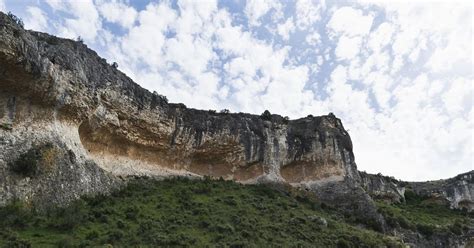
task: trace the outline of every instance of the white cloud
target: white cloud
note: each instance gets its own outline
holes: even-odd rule
[[[338,34],[343,34],[349,36],[364,35],[368,34],[371,28],[373,19],[374,18],[372,14],[365,15],[361,10],[355,9],[351,7],[343,7],[336,10],[332,16],[328,24],[328,28],[329,28]]]
[[[126,4],[119,2],[99,2],[98,7],[101,15],[109,22],[117,23],[121,26],[125,28],[130,28],[134,23],[137,17],[137,11],[132,7],[126,5]]]
[[[295,26],[293,20],[293,18],[288,18],[285,23],[282,23],[277,26],[278,33],[283,39],[284,40],[289,40],[290,34],[295,31]]]
[[[0,0],[0,11],[6,11],[6,8],[4,0]]]
[[[305,0],[298,0],[296,3],[296,9],[295,13],[296,17],[296,24],[299,29],[307,29],[321,19],[321,12],[323,9],[325,4],[324,1],[320,2],[321,1]]]
[[[305,39],[306,42],[311,45],[316,45],[321,42],[321,37],[318,32],[312,31],[309,33],[308,33]]]
[[[38,31],[43,31],[43,32],[47,31],[48,26],[48,22],[46,14],[39,8],[37,7],[28,6],[30,7],[27,7],[26,11],[28,15],[24,22],[27,29],[30,29]]]
[[[59,35],[64,37],[73,38],[80,36],[87,42],[91,43],[95,41],[99,31],[102,27],[102,25],[97,8],[92,0],[72,1],[64,1],[64,2],[52,0],[46,0],[49,6],[56,11],[62,11],[74,17],[72,18],[66,17],[57,27],[57,31]]]
[[[335,53],[339,60],[340,59],[345,59],[347,60],[352,59],[359,54],[361,44],[362,40],[360,37],[356,37],[350,38],[346,36],[342,36],[339,40],[336,49]]]
[[[395,30],[394,29],[393,24],[385,22],[376,27],[378,28],[372,32],[371,31],[370,37],[368,42],[368,46],[375,52],[379,51],[384,47],[389,44],[389,43],[392,39],[393,34]]]
[[[451,86],[442,96],[442,100],[447,111],[451,114],[467,113],[468,108],[472,108],[473,104],[473,81],[465,78],[457,78],[451,82]]]
[[[245,7],[245,12],[249,20],[249,24],[253,26],[258,26],[260,25],[260,21],[259,19],[272,9],[277,9],[281,8],[281,4],[276,1],[270,0],[248,0]]]

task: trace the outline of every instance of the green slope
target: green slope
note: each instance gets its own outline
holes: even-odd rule
[[[242,185],[227,181],[172,179],[161,181],[144,179],[132,181],[126,188],[111,195],[79,200],[67,208],[54,210],[41,214],[32,214],[31,209],[18,203],[0,209],[0,246],[12,247],[20,244],[36,247],[76,247],[105,246],[109,243],[115,247],[165,247],[174,246],[197,247],[379,247],[397,247],[401,244],[396,238],[388,236],[345,222],[346,219],[335,211],[319,204],[301,193],[283,193],[264,185]]]

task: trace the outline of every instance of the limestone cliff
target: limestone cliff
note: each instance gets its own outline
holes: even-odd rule
[[[360,172],[361,180],[364,189],[374,198],[382,199],[391,202],[405,202],[405,192],[409,191],[417,195],[433,201],[434,200],[441,204],[445,204],[454,209],[465,209],[468,211],[474,211],[474,170],[449,179],[421,182],[406,182],[378,174],[379,175],[374,175],[363,172]]]
[[[0,122],[3,127],[0,131],[0,166],[2,173],[4,189],[0,195],[3,202],[16,195],[14,188],[7,185],[33,184],[32,180],[14,176],[8,165],[13,163],[31,147],[52,143],[58,150],[75,158],[70,167],[88,164],[98,165],[103,176],[108,178],[112,175],[155,175],[160,176],[177,175],[221,177],[246,183],[267,182],[285,182],[297,186],[320,188],[330,183],[342,183],[363,192],[358,185],[359,177],[354,160],[351,141],[340,120],[333,115],[288,120],[277,115],[263,117],[247,114],[218,113],[187,108],[182,104],[170,104],[160,95],[151,93],[136,84],[124,74],[113,67],[82,43],[37,32],[24,30],[13,22],[5,14],[0,14]],[[93,188],[89,183],[81,183]],[[32,192],[30,198],[37,193]]]

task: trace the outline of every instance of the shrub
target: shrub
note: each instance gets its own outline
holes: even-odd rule
[[[67,237],[63,239],[62,239],[57,242],[57,247],[62,248],[67,248],[74,247],[73,241],[72,238],[68,237]]]
[[[348,248],[352,247],[351,242],[346,240],[343,238],[342,238],[338,240],[337,243],[337,247],[340,248]]]
[[[31,177],[35,175],[39,172],[39,161],[41,157],[40,149],[32,148],[25,153],[21,154],[18,159],[14,162],[10,164],[10,168],[15,172],[24,176],[26,176]]]
[[[95,230],[93,230],[89,232],[86,235],[86,239],[89,240],[94,240],[98,238],[99,238],[99,233]]]
[[[266,110],[261,114],[261,118],[264,120],[271,120],[271,116],[272,117],[270,112],[267,110]]]
[[[18,17],[13,14],[14,13],[8,12],[8,14],[7,14],[9,18],[13,20],[16,24],[22,28],[24,28],[24,24],[21,18]]]
[[[222,114],[228,114],[231,112],[227,109],[224,109],[219,112]]]
[[[15,240],[10,240],[4,244],[4,247],[13,248],[28,248],[32,247],[31,243],[26,240],[20,239],[13,239]]]
[[[124,234],[123,232],[119,230],[113,229],[108,232],[108,241],[112,243],[114,243],[121,240],[124,236]]]
[[[20,175],[25,176],[32,177],[38,174],[42,171],[48,171],[54,166],[57,153],[57,149],[51,144],[49,143],[44,145],[38,146],[34,146],[24,153],[20,155],[16,161],[10,163],[9,166],[11,170]]]
[[[54,218],[53,220],[52,226],[60,229],[71,230],[75,228],[76,226],[81,224],[87,220],[87,206],[84,200],[77,200],[69,205],[68,207],[56,209],[52,214]]]
[[[425,199],[427,198],[425,197],[423,197],[417,194],[412,190],[411,189],[407,189],[404,194],[405,198],[405,201],[408,203],[419,203]]]
[[[420,223],[416,225],[417,230],[423,234],[427,236],[431,236],[435,231],[435,227],[431,225],[427,224]]]
[[[19,200],[14,200],[9,204],[5,206],[0,208],[0,226],[9,227],[25,227],[32,218],[32,214],[30,210],[26,208],[25,203]]]
[[[8,131],[12,130],[12,124],[10,123],[0,123],[0,128]]]

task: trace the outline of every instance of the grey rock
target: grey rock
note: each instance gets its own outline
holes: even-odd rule
[[[360,180],[352,151],[352,143],[340,120],[332,114],[318,117],[309,117],[292,120],[268,113],[263,116],[239,113],[205,111],[188,108],[182,104],[168,103],[165,97],[142,88],[83,44],[72,40],[58,38],[47,34],[22,29],[4,14],[0,14],[0,107],[0,123],[7,123],[10,128],[0,130],[3,142],[0,146],[0,165],[4,168],[34,144],[50,142],[72,152],[75,158],[72,167],[89,161],[104,170],[104,175],[124,176],[147,175],[164,177],[176,175],[198,177],[207,175],[247,183],[286,183],[298,187],[319,188],[327,184],[344,186],[350,183],[357,188]],[[0,193],[3,203],[12,198],[12,186]],[[97,187],[97,192],[108,191],[106,187]],[[11,178],[11,172],[5,169],[4,176]],[[74,195],[82,194],[75,190]],[[9,181],[8,185],[17,185]]]

